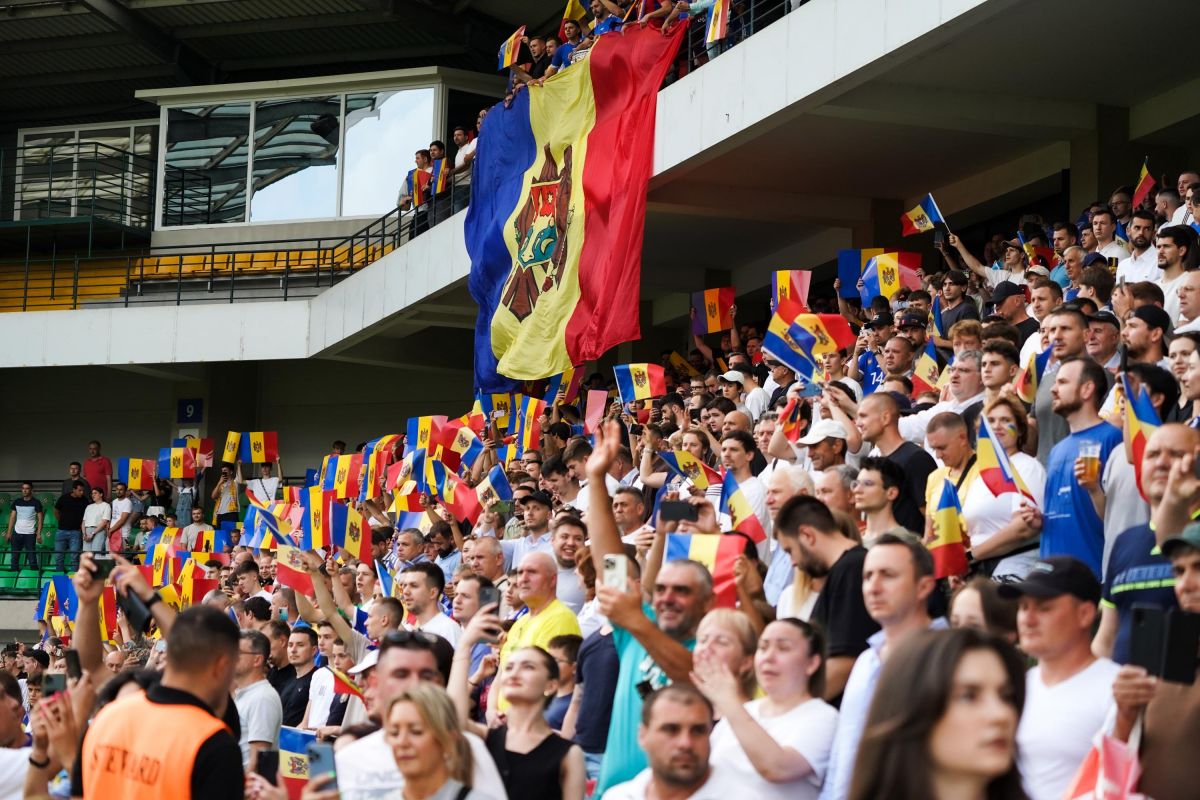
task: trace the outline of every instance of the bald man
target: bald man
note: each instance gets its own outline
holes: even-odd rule
[[[776,467],[766,482],[766,504],[773,522],[779,510],[792,497],[800,495],[812,495],[814,491],[814,481],[805,468],[794,465]],[[785,588],[792,584],[795,574],[790,554],[785,548],[777,546],[774,551],[763,584],[763,590],[768,603],[773,607],[778,605],[779,598]]]
[[[1101,602],[1101,622],[1092,643],[1093,653],[1099,657],[1107,657],[1120,664],[1129,661],[1132,612],[1133,604],[1149,604],[1166,610],[1177,607],[1171,562],[1159,552],[1155,534],[1148,523],[1129,528],[1117,536],[1108,558]],[[1200,447],[1200,431],[1183,424],[1173,423],[1160,426],[1148,440],[1142,461],[1142,482],[1153,514],[1163,499],[1171,466]]]
[[[557,598],[557,584],[558,568],[553,556],[542,552],[530,552],[522,558],[517,569],[516,583],[517,595],[530,611],[517,620],[509,632],[501,651],[499,669],[502,676],[508,657],[520,649],[535,646],[548,650],[550,641],[558,636],[570,634],[580,637],[581,631],[575,614]],[[494,712],[502,711],[508,706],[498,691],[491,691],[488,698],[488,717],[494,717]]]

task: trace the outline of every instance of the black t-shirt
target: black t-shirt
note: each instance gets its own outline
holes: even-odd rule
[[[192,798],[234,798],[244,796],[244,777],[241,752],[238,742],[239,733],[220,729],[201,744],[191,767],[190,788]],[[190,693],[156,684],[147,691],[147,698],[151,703],[169,705],[193,705],[211,712],[207,705]],[[84,758],[77,757],[71,775],[71,796],[83,798],[83,776]],[[227,704],[225,719],[228,725],[229,710],[234,709],[233,717],[236,722],[236,711],[231,697]],[[176,764],[175,769],[187,769],[188,765]],[[82,745],[78,753],[82,755]]]
[[[857,545],[845,551],[832,566],[813,609],[811,620],[820,624],[826,633],[828,657],[856,657],[867,648],[867,639],[881,628],[867,613],[863,597],[863,567],[867,551],[865,547]]]
[[[1040,323],[1035,319],[1028,316],[1025,320],[1015,325],[1021,335],[1022,344],[1032,335],[1039,332],[1040,328]]]
[[[577,655],[577,681],[584,685],[574,740],[586,753],[602,753],[606,747],[613,704],[620,667],[620,662],[611,633],[605,634],[597,631],[584,640]]]
[[[81,531],[84,512],[90,502],[87,497],[75,497],[70,494],[63,494],[55,503],[58,521],[57,529],[68,531]]]
[[[921,509],[925,501],[925,493],[928,477],[937,467],[936,462],[925,450],[913,443],[907,441],[885,457],[898,466],[904,474],[905,481],[893,506],[893,515],[902,526],[913,532],[921,533],[925,530],[924,519]]]
[[[551,64],[551,56],[547,55],[543,55],[543,57],[533,60],[530,67],[527,71],[531,78],[538,79],[544,77],[545,73]]]
[[[293,667],[293,675],[283,686],[279,691],[283,713],[282,717],[283,725],[294,727],[299,725],[302,721],[308,704],[310,685],[315,669],[311,669],[303,676],[295,676]]]
[[[289,664],[281,668],[273,667],[269,668],[267,675],[267,679],[270,684],[276,691],[282,695],[282,692],[287,683],[295,677],[295,668]]]

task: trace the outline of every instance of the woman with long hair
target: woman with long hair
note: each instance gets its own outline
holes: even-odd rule
[[[484,800],[487,796],[469,789],[473,766],[470,747],[462,733],[455,707],[444,690],[428,683],[418,685],[400,694],[389,704],[385,719],[385,739],[392,751],[398,770],[404,778],[403,800],[426,800],[435,796],[463,800]]]
[[[824,689],[824,638],[816,627],[792,617],[771,622],[761,634],[754,657],[755,676],[765,696],[747,702],[743,699],[733,672],[726,667],[697,663],[693,681],[713,705],[720,720],[712,732],[710,763],[716,768],[734,773],[752,798],[770,800],[815,800],[818,796],[836,729],[837,711],[820,699]]]
[[[996,399],[986,406],[982,414],[996,438],[995,444],[1003,447],[1015,471],[1020,475],[1033,497],[1033,501],[1016,492],[993,493],[984,480],[973,480],[963,498],[963,517],[971,544],[973,558],[972,573],[997,578],[1012,574],[1022,579],[1037,561],[1039,544],[1038,530],[1029,526],[1020,512],[1021,506],[1042,505],[1046,474],[1043,466],[1034,458],[1020,451],[1030,434],[1027,415],[1019,399],[1005,396]]]
[[[1016,760],[1016,733],[1025,698],[1025,664],[1015,649],[999,638],[972,628],[915,633],[892,653],[881,671],[859,746],[849,800],[1026,800]]]
[[[492,607],[477,613],[467,625],[457,648],[450,676],[449,691],[458,712],[459,723],[484,739],[510,797],[526,800],[583,800],[586,780],[583,752],[579,746],[555,733],[544,717],[544,711],[557,692],[559,675],[558,663],[548,652],[539,647],[521,648],[508,656],[502,672],[496,676],[493,689],[502,689],[509,704],[501,727],[489,729],[468,719],[471,706],[468,682],[471,649],[476,642],[499,638],[503,628]]]
[[[998,583],[982,576],[978,576],[961,585],[951,594],[949,621],[952,628],[970,627],[989,632],[1014,645],[1017,641],[1017,601],[1000,596]]]

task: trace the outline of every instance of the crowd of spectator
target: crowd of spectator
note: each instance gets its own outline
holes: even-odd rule
[[[1077,224],[1022,221],[1024,242],[999,236],[978,259],[960,238],[947,236],[943,265],[921,271],[922,288],[840,308],[859,332],[853,347],[824,355],[819,381],[802,380],[762,346],[763,323],[746,323],[733,306],[731,331],[694,340],[686,361],[664,351],[665,397],[628,404],[614,401],[596,430],[582,436],[583,407],[563,392],[546,408],[540,444],[504,466],[514,497],[487,507],[473,524],[430,496],[419,524],[396,530],[390,489],[359,507],[371,529],[370,561],[322,550],[302,556],[311,593],[281,584],[272,551],[243,547],[235,531],[229,553],[204,565],[218,587],[180,613],[165,604],[133,561],[155,527],[182,527],[188,549],[215,523],[239,519],[243,493],[267,504],[281,497],[280,465],[219,465],[210,480],[158,482],[154,491],[129,492],[94,441],[85,460],[69,464],[57,504],[56,567],[73,569],[79,608],[68,642],[48,629],[41,643],[6,652],[0,676],[11,701],[8,744],[22,755],[0,760],[6,796],[116,795],[139,782],[190,784],[193,796],[283,797],[281,775],[259,775],[260,753],[279,750],[281,731],[296,728],[335,744],[337,795],[323,775],[303,788],[303,797],[598,797],[715,796],[746,786],[767,797],[1062,797],[1101,732],[1139,748],[1142,791],[1155,798],[1189,797],[1187,756],[1200,724],[1196,689],[1151,673],[1137,657],[1139,626],[1147,613],[1200,613],[1200,524],[1196,524],[1200,335],[1189,328],[1200,316],[1196,234],[1169,189],[1121,218],[1128,190],[1120,189]],[[669,452],[682,452],[734,477],[767,538],[758,545],[734,531],[717,485],[704,488],[667,465]],[[938,536],[933,511],[948,480],[960,503],[970,565],[959,574],[939,577],[928,545]],[[97,560],[118,554],[111,584],[149,605],[153,635],[132,629],[123,610],[112,643],[99,636]],[[665,556],[670,534],[735,537],[740,554],[729,568]],[[984,419],[1029,493],[999,492],[980,475],[976,446]],[[1161,422],[1136,453],[1122,441],[1127,406],[1113,386],[1145,387]],[[44,512],[27,484],[8,514],[14,560],[30,555]],[[180,767],[154,778],[111,769],[113,747]],[[126,740],[125,715],[158,729],[188,717],[187,736]],[[492,427],[466,479],[471,483],[497,463],[501,432]],[[941,388],[914,387],[914,361],[924,353],[944,365]],[[67,644],[78,655],[84,675],[49,697],[44,676],[66,671]],[[1018,375],[1045,360],[1034,395],[1023,400]],[[718,605],[715,582],[730,578],[737,602]],[[687,514],[661,514],[662,503],[685,503]],[[359,683],[359,695],[334,689],[343,678]],[[1189,208],[1200,180],[1184,175]],[[610,388],[598,372],[583,388]]]

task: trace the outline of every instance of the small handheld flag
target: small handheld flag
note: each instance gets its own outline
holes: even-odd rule
[[[569,40],[565,30],[565,26],[568,21],[573,21],[578,25],[586,16],[586,12],[579,0],[567,0],[566,6],[560,26],[558,30],[558,42],[565,43]]]
[[[662,365],[641,363],[614,366],[614,372],[620,398],[623,403],[663,396],[667,393]]]
[[[233,431],[228,431],[226,440],[222,456],[222,462],[232,464],[237,460],[240,447],[241,433]]]
[[[743,555],[747,540],[742,536],[726,534],[668,534],[665,555],[666,561],[686,559],[697,561],[707,567],[712,577],[715,604],[720,607],[735,607],[737,596],[733,567],[738,556]]]
[[[719,472],[701,461],[688,451],[681,450],[677,451],[660,453],[659,455],[673,472],[692,481],[693,485],[702,490],[721,483],[722,478]]]
[[[129,490],[150,490],[154,487],[155,462],[148,459],[140,459],[120,458],[117,463],[116,476],[117,481],[125,483]]]
[[[498,53],[498,64],[497,71],[507,69],[515,63],[519,53],[521,43],[527,27],[523,25],[502,44]]]
[[[925,347],[914,362],[912,378],[914,397],[924,392],[936,391],[940,373],[933,341],[927,341]]]
[[[807,303],[812,273],[806,270],[777,270],[772,273],[772,289],[771,310],[773,311],[782,303],[788,301],[796,303],[803,309],[807,310]]]
[[[932,521],[935,538],[927,544],[935,565],[935,578],[939,579],[951,576],[964,574],[968,568],[964,528],[961,515],[962,511],[956,488],[950,480],[945,479],[940,497],[932,517]]]
[[[1123,373],[1121,377],[1125,400],[1125,410],[1123,432],[1129,458],[1134,468],[1136,484],[1143,498],[1147,498],[1143,483],[1142,464],[1147,443],[1151,435],[1161,426],[1162,422],[1151,400],[1145,384],[1139,385],[1136,393],[1130,386],[1128,374]]]
[[[735,287],[724,287],[723,288],[709,289],[691,294],[691,305],[694,312],[692,323],[692,333],[700,335],[718,332],[731,329],[734,322],[729,312],[735,301]]]
[[[725,472],[719,510],[729,515],[732,529],[745,534],[757,545],[766,541],[767,536],[762,524],[754,512],[750,503],[731,469]]]
[[[918,205],[904,214],[900,218],[902,225],[901,236],[907,236],[933,230],[937,223],[947,224],[932,195],[928,193]]]
[[[157,474],[160,479],[168,479],[172,480],[195,477],[196,471],[195,456],[193,450],[185,446],[182,447],[161,448],[158,455]]]
[[[981,415],[976,452],[978,475],[995,497],[1005,493],[1020,493],[1037,505],[1037,501],[1015,468],[1003,446],[985,417]]]
[[[1033,354],[1022,370],[1017,376],[1014,382],[1014,388],[1019,399],[1028,405],[1032,405],[1035,401],[1039,385],[1052,355],[1052,348],[1048,347],[1041,354]]]
[[[915,272],[920,265],[919,256],[914,260],[909,253],[893,252],[885,252],[869,259],[863,269],[861,277],[863,287],[860,292],[860,298],[866,307],[875,297],[880,296],[890,299],[902,288],[919,289],[921,283]]]
[[[1156,185],[1156,182],[1148,170],[1148,157],[1142,165],[1132,199],[1132,205],[1134,209],[1138,209]]]
[[[513,493],[505,472],[502,466],[497,465],[492,467],[488,474],[475,488],[477,499],[484,510],[489,509],[497,503],[511,501]]]
[[[706,44],[710,45],[727,37],[731,4],[731,0],[717,0],[710,9],[706,29]]]
[[[264,432],[260,431],[244,432],[240,434],[240,442],[238,448],[238,459],[246,463],[271,463],[278,460],[278,450],[277,433],[273,431]]]

